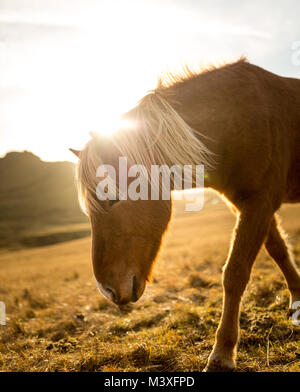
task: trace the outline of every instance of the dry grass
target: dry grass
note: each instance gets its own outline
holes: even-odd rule
[[[0,270],[0,299],[6,303],[8,320],[6,326],[0,326],[0,370],[7,371],[202,371],[212,346],[221,311],[222,298],[221,281],[221,268],[225,259],[234,220],[227,208],[210,194],[204,210],[198,213],[184,213],[180,204],[161,256],[155,268],[154,279],[139,302],[120,309],[102,298],[96,288],[92,274],[90,258],[90,240],[86,239],[40,248],[1,253]],[[287,319],[288,293],[283,279],[277,268],[265,254],[261,253],[255,267],[253,275],[244,298],[241,319],[241,338],[239,348],[237,371],[300,371],[299,330]],[[283,226],[289,230],[299,260],[300,246],[299,207],[292,206],[282,208]]]

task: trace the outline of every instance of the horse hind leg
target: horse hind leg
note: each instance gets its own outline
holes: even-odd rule
[[[284,275],[287,282],[288,287],[291,294],[290,301],[290,313],[294,312],[291,308],[293,304],[300,300],[300,275],[294,262],[292,254],[288,245],[284,238],[285,234],[280,227],[278,220],[274,214],[274,216],[271,221],[271,222],[268,234],[265,241],[265,247],[270,256],[272,257],[279,267]]]

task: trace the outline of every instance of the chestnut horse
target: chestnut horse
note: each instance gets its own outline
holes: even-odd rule
[[[98,201],[95,192],[97,183],[96,170],[101,163],[115,165],[119,156],[127,156],[129,162],[143,164],[148,168],[153,164],[205,164],[205,187],[210,187],[222,194],[233,207],[236,214],[236,225],[227,260],[223,272],[223,308],[214,346],[208,360],[206,371],[232,370],[235,365],[235,355],[239,334],[239,315],[241,298],[248,282],[253,264],[262,244],[284,273],[291,296],[291,304],[300,300],[300,276],[275,214],[283,202],[300,202],[300,80],[278,76],[248,62],[243,58],[236,62],[196,73],[186,69],[179,75],[172,75],[142,99],[124,118],[132,123],[132,127],[122,129],[113,138],[93,137],[82,151],[73,151],[80,158],[77,171],[80,200],[91,221],[92,233],[92,254],[94,273],[99,287],[103,294],[119,305],[138,300],[143,292],[171,216],[171,200],[135,200]]]

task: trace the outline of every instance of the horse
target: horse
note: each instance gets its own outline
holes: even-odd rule
[[[213,189],[224,197],[236,215],[236,222],[229,251],[222,275],[223,303],[221,319],[216,333],[215,342],[204,371],[231,371],[235,368],[237,345],[239,337],[239,319],[241,298],[248,282],[253,264],[262,245],[282,271],[290,292],[290,306],[300,299],[300,275],[276,213],[283,202],[295,203],[300,201],[300,79],[279,76],[250,63],[247,59],[241,58],[236,61],[208,68],[198,72],[186,67],[180,73],[168,75],[160,80],[156,89],[148,92],[135,107],[123,115],[122,119],[133,125],[120,129],[112,138],[93,135],[81,151],[71,150],[78,156],[77,175],[78,192],[81,205],[90,218],[92,234],[92,258],[94,274],[100,290],[107,298],[120,305],[139,300],[149,279],[171,216],[172,202],[161,197],[157,200],[98,200],[95,191],[97,184],[96,171],[98,166],[104,163],[115,167],[119,156],[125,156],[131,164],[143,164],[148,169],[152,164],[205,165],[204,187]]]

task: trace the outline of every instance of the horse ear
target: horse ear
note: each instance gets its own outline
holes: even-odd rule
[[[89,131],[89,135],[90,135],[92,139],[98,139],[99,138],[99,134],[96,133],[91,131],[90,133]]]
[[[80,158],[80,155],[81,151],[80,150],[76,150],[71,148],[69,148],[70,151],[79,158]]]

